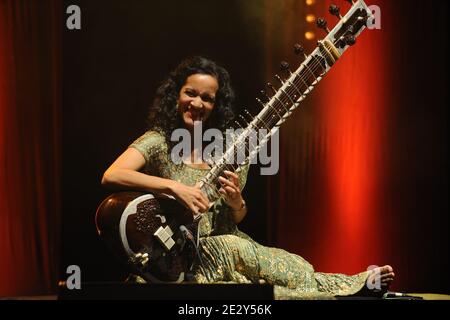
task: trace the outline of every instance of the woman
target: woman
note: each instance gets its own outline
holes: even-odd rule
[[[155,193],[163,193],[171,195],[194,213],[205,212],[200,222],[200,252],[203,263],[195,267],[195,280],[200,283],[207,283],[228,281],[242,283],[274,283],[276,299],[315,296],[328,296],[362,294],[373,294],[376,290],[369,290],[366,284],[381,283],[381,292],[386,291],[394,276],[391,266],[386,266],[352,276],[337,274],[327,274],[315,272],[312,266],[301,257],[276,248],[265,247],[257,243],[244,233],[238,230],[237,226],[247,214],[247,209],[241,192],[245,184],[249,166],[243,166],[234,173],[226,170],[220,180],[222,197],[209,209],[208,200],[196,183],[207,173],[210,167],[207,163],[194,161],[197,153],[203,151],[194,149],[187,159],[180,164],[175,164],[171,159],[171,151],[174,145],[170,138],[173,131],[178,128],[184,128],[193,134],[195,123],[201,122],[204,129],[217,128],[224,132],[227,121],[233,118],[231,106],[234,96],[227,71],[210,60],[200,57],[196,57],[182,62],[160,87],[149,115],[150,130],[138,139],[108,168],[103,177],[102,184],[110,187],[132,189]]]

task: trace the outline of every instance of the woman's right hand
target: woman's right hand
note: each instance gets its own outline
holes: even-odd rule
[[[185,185],[181,183],[174,181],[170,188],[172,196],[173,196],[181,203],[187,208],[191,210],[195,216],[201,213],[206,212],[209,208],[209,202],[207,198],[201,190],[199,186],[197,185],[193,187]]]

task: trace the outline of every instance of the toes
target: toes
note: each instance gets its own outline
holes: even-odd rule
[[[376,268],[373,270],[381,274],[382,275],[386,274],[390,274],[393,273],[394,270],[393,269],[390,265],[384,265],[386,266]]]
[[[380,275],[382,279],[383,278],[389,277],[394,278],[395,276],[396,275],[392,272],[388,273],[385,273]]]
[[[371,270],[368,277],[366,281],[370,294],[378,294],[378,292],[383,292],[389,290],[389,288],[394,279],[395,273],[394,275],[393,269],[390,265],[386,265],[382,267],[377,267]]]
[[[387,272],[385,273],[392,273],[394,271],[392,267],[389,265],[387,265],[383,267],[383,270]]]

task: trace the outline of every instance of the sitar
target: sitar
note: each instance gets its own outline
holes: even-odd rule
[[[96,225],[98,233],[115,255],[129,267],[130,271],[153,283],[164,282],[180,282],[188,280],[194,264],[199,262],[199,245],[198,224],[203,214],[195,215],[172,197],[166,195],[138,192],[118,192],[111,195],[102,202],[96,211]],[[200,182],[200,188],[212,204],[221,197],[218,191],[220,184],[218,180],[224,170],[234,171],[254,157],[286,120],[299,106],[302,102],[341,57],[348,48],[356,43],[356,39],[367,26],[373,18],[372,13],[363,0],[348,1],[352,6],[345,16],[340,15],[340,8],[335,5],[330,6],[330,13],[340,20],[330,32],[325,19],[321,18],[317,19],[317,26],[327,33],[326,37],[318,42],[314,51],[307,56],[300,45],[295,45],[295,52],[304,56],[304,60],[295,71],[290,71],[288,63],[282,63],[282,68],[289,72],[287,77],[276,76],[281,85],[278,89],[271,85],[274,94],[264,103],[261,111],[247,121],[238,135],[234,137],[233,142]],[[235,151],[244,145],[248,152],[244,161],[230,164],[229,158],[235,158]],[[250,133],[264,128],[267,134],[254,145],[247,143]]]

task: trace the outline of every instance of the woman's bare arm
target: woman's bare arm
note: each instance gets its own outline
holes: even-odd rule
[[[169,193],[174,183],[174,181],[154,176],[151,176],[138,171],[143,168],[145,164],[145,160],[142,154],[137,150],[133,148],[128,148],[124,153],[120,155],[110,167],[105,172],[102,179],[102,185],[114,189],[120,189],[127,188],[127,189],[143,191],[159,193]]]
[[[195,213],[206,211],[209,207],[208,200],[198,187],[192,187],[184,185],[176,181],[171,180],[149,175],[139,172],[145,165],[145,160],[142,154],[137,150],[133,148],[128,148],[125,152],[118,157],[115,161],[105,172],[102,179],[102,185],[114,189],[125,189],[156,193],[164,193],[173,196],[188,208]]]

